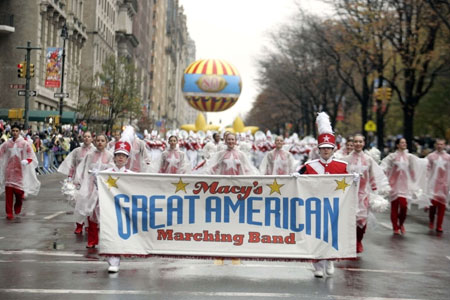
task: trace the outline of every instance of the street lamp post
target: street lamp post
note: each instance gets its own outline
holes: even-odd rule
[[[61,82],[60,91],[61,95],[59,104],[59,108],[60,124],[62,123],[63,106],[64,92],[64,83],[65,63],[65,55],[66,57],[65,50],[66,41],[68,38],[68,32],[66,23],[64,23],[64,24],[61,31],[61,35],[60,35],[63,39],[63,44],[62,61],[62,65]]]

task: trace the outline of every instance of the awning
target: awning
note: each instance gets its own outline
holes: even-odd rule
[[[36,110],[32,110],[30,111],[29,112],[29,121],[44,122],[47,117],[59,116],[59,111],[48,111]],[[75,123],[76,121],[76,112],[68,111],[64,111],[62,115],[62,120],[60,121],[64,124]],[[0,109],[0,119],[6,120],[9,119],[9,115],[10,109]],[[24,117],[23,115],[22,118]]]

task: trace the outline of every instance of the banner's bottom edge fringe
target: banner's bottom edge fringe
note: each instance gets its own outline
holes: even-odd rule
[[[186,259],[211,260],[235,260],[237,259],[245,261],[270,261],[293,262],[316,262],[324,260],[333,261],[354,261],[360,259],[357,257],[333,258],[318,259],[302,258],[290,258],[258,257],[250,257],[232,256],[234,257],[226,256],[209,256],[181,255],[159,254],[148,254],[144,255],[132,254],[125,254],[103,253],[98,254],[104,257],[110,257],[133,258],[145,258],[156,257],[163,258]]]

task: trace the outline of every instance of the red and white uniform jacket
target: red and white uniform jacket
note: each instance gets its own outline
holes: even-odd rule
[[[280,150],[276,149],[267,153],[263,159],[259,168],[261,175],[287,175],[291,174],[295,171],[297,166],[297,162],[294,158],[292,154],[284,150],[280,149]]]
[[[40,188],[40,183],[37,178],[35,170],[38,164],[37,159],[31,146],[26,140],[19,136],[15,141],[12,138],[5,142],[0,147],[0,194],[4,192],[6,186],[19,189],[25,192],[25,196],[30,194],[33,195],[37,195]],[[27,159],[28,164],[24,166],[20,162]]]
[[[435,200],[445,205],[449,197],[450,177],[449,171],[450,169],[450,155],[443,151],[434,151],[427,156],[428,164],[428,169],[427,176],[428,180],[427,195],[431,200]]]
[[[74,178],[75,176],[76,169],[77,167],[85,156],[89,153],[93,152],[95,150],[95,146],[91,143],[88,147],[83,144],[79,147],[76,148],[71,152],[69,154],[64,160],[58,168],[58,172],[59,172],[69,177]]]
[[[348,172],[347,168],[348,168],[347,162],[331,158],[329,160],[325,160],[322,158],[318,158],[320,159],[313,160],[306,163],[302,169],[301,173],[304,174],[347,174]]]

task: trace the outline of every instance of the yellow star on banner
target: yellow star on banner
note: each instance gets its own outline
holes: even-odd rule
[[[186,194],[186,186],[190,184],[188,183],[184,183],[180,177],[180,180],[176,183],[170,183],[176,187],[175,193],[178,193],[176,192],[183,190]]]
[[[335,190],[335,191],[339,190],[343,190],[344,193],[345,191],[345,190],[349,185],[350,187],[350,185],[346,183],[345,178],[343,179],[339,181],[340,180],[335,180],[336,184],[337,182],[337,186]]]
[[[281,196],[281,193],[280,188],[285,185],[283,184],[278,184],[276,179],[273,180],[275,181],[271,184],[267,184],[268,188],[269,186],[271,190],[270,192],[270,196],[271,195],[275,192],[279,193]]]
[[[114,178],[109,175],[107,181],[106,179],[106,184],[107,184],[109,188],[116,187],[114,188],[118,188],[117,184],[116,183],[119,178],[114,179]]]

